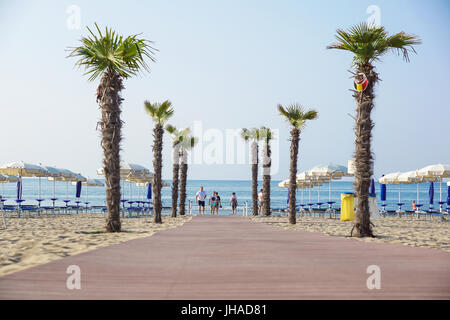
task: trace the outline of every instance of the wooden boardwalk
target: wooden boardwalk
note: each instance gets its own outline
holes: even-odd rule
[[[0,278],[0,299],[6,299],[423,299],[450,299],[450,254],[442,251],[389,244],[370,243],[306,232],[285,230],[237,216],[205,216],[194,218],[181,227],[160,232],[150,237],[133,240],[69,257],[5,276]],[[67,277],[66,270],[69,265],[78,265],[81,270],[81,290],[69,290],[66,286]],[[367,270],[368,265],[378,265],[381,271],[381,289],[368,289],[366,283],[368,277]]]

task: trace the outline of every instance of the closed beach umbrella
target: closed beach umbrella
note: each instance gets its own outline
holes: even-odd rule
[[[82,187],[82,183],[81,181],[77,181],[76,184],[76,198],[80,198],[81,194]]]
[[[149,183],[147,189],[147,199],[152,199],[152,187],[151,183]]]
[[[17,182],[17,200],[22,200],[22,181],[19,179]]]
[[[375,190],[375,184],[374,179],[371,179],[370,191],[369,192],[370,194],[374,194],[376,193]]]
[[[382,202],[386,201],[386,184],[380,184],[380,198]]]
[[[450,180],[447,184],[448,186],[447,201],[447,206],[450,206]]]
[[[434,183],[432,182],[430,182],[429,191],[429,204],[430,212],[433,207],[434,197]]]

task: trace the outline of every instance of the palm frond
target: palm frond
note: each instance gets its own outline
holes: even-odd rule
[[[156,61],[154,55],[158,50],[152,46],[153,42],[148,40],[138,38],[139,34],[126,37],[120,36],[110,28],[106,27],[103,34],[98,25],[94,23],[98,33],[98,36],[87,26],[90,36],[84,37],[80,40],[81,46],[71,48],[68,57],[73,57],[78,58],[76,65],[85,69],[85,75],[89,75],[89,80],[91,81],[99,77],[108,70],[116,72],[125,78],[133,76],[140,72],[141,70],[150,71],[149,67],[146,61],[148,59],[152,62]]]
[[[163,125],[171,118],[174,112],[174,110],[170,101],[168,100],[165,101],[161,103],[152,103],[148,101],[145,101],[144,104],[146,112],[152,117],[153,121]]]
[[[353,64],[357,66],[363,65],[380,59],[385,54],[391,51],[395,51],[402,55],[405,61],[409,62],[409,52],[415,52],[414,45],[421,44],[421,40],[416,36],[401,32],[389,37],[384,27],[370,24],[364,22],[352,27],[347,31],[340,29],[336,30],[336,38],[337,42],[330,44],[326,49],[336,49],[349,51],[354,54],[353,60]]]
[[[284,117],[286,121],[296,128],[299,129],[303,128],[306,124],[306,120],[313,120],[318,118],[318,113],[315,109],[305,110],[299,103],[294,103],[289,105],[289,106],[285,108],[280,104],[278,106],[279,113]]]

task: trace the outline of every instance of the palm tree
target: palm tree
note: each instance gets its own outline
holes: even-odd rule
[[[262,155],[263,169],[263,197],[264,201],[263,208],[263,215],[268,216],[271,214],[270,207],[270,192],[271,174],[270,169],[271,171],[271,151],[270,142],[273,137],[273,133],[270,129],[263,126],[259,131],[260,131],[261,138],[264,142]]]
[[[251,152],[252,174],[252,211],[254,216],[258,216],[258,162],[259,164],[258,155],[258,142],[260,139],[260,132],[258,129],[254,128],[251,129],[243,128],[241,132],[241,137],[247,142],[252,139],[251,148]]]
[[[378,75],[374,70],[373,62],[378,61],[385,54],[393,51],[402,54],[404,60],[409,62],[409,53],[415,51],[413,46],[421,43],[417,36],[407,34],[402,32],[389,36],[383,27],[362,23],[352,27],[347,31],[339,29],[336,36],[337,42],[327,46],[327,49],[336,49],[349,51],[354,54],[353,59],[353,66],[356,70],[355,78],[359,80],[365,76],[368,82],[364,91],[354,91],[353,96],[356,101],[356,123],[355,132],[356,136],[355,143],[355,181],[354,186],[357,199],[356,208],[356,218],[351,234],[357,237],[373,236],[370,218],[368,197],[372,173],[371,133],[374,125],[371,119],[371,111],[374,106],[374,88],[379,79]]]
[[[198,138],[186,135],[181,142],[181,150],[180,155],[181,159],[180,186],[180,215],[185,215],[186,188],[187,183],[188,161],[188,151],[192,149],[198,142]]]
[[[154,143],[152,148],[154,157],[153,161],[154,177],[154,184],[153,188],[154,194],[154,199],[153,203],[154,209],[154,223],[162,223],[161,214],[162,207],[161,198],[162,180],[161,176],[162,170],[162,154],[163,144],[164,124],[170,119],[174,112],[171,101],[167,100],[161,103],[150,103],[149,101],[145,101],[144,103],[146,111],[152,118],[155,123],[153,131]]]
[[[312,109],[305,111],[301,105],[294,103],[285,108],[281,105],[278,105],[279,112],[292,127],[290,132],[291,136],[290,157],[289,193],[289,202],[288,206],[289,216],[289,221],[292,225],[296,223],[296,190],[297,186],[296,184],[297,166],[299,142],[301,131],[305,126],[307,120],[313,120],[318,118],[318,111]]]
[[[123,79],[130,78],[143,69],[149,71],[145,58],[155,61],[154,56],[155,49],[151,46],[151,42],[140,38],[136,35],[125,37],[120,36],[107,27],[103,35],[96,23],[97,35],[87,28],[91,36],[81,38],[81,46],[72,48],[69,57],[78,58],[76,65],[85,69],[85,75],[89,75],[89,82],[101,77],[97,92],[97,102],[100,106],[102,117],[99,123],[102,135],[101,145],[104,153],[103,162],[106,190],[106,199],[108,213],[106,227],[106,232],[120,232],[121,228],[120,215],[120,147],[122,122],[120,118],[122,101],[121,92],[123,88]]]
[[[185,136],[189,133],[189,129],[187,128],[183,130],[179,130],[175,127],[171,125],[166,125],[166,131],[172,135],[173,141],[173,169],[172,192],[172,217],[177,217],[178,197],[179,174],[180,162],[180,154],[181,142]]]

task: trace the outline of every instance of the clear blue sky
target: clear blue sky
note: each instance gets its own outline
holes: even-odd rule
[[[65,167],[92,177],[101,165],[102,154],[96,124],[100,115],[95,99],[96,82],[90,82],[75,68],[73,59],[66,59],[66,47],[75,45],[93,22],[112,27],[121,34],[142,33],[143,37],[153,40],[159,52],[151,73],[125,81],[123,112],[124,127],[123,132],[122,159],[151,167],[152,122],[143,109],[143,100],[158,101],[169,98],[177,111],[171,123],[179,127],[193,126],[194,121],[202,120],[204,129],[224,130],[265,125],[279,130],[280,167],[273,179],[287,179],[289,162],[288,127],[277,113],[276,105],[295,101],[319,111],[319,120],[311,122],[301,135],[299,171],[310,169],[314,165],[332,162],[346,165],[354,150],[353,120],[347,113],[354,114],[355,104],[348,89],[353,85],[348,72],[352,58],[350,53],[326,50],[326,45],[334,41],[335,29],[365,21],[371,15],[366,12],[368,5],[378,5],[382,24],[391,32],[404,31],[419,35],[424,41],[408,64],[396,55],[389,55],[376,65],[382,81],[377,88],[376,107],[373,112],[374,128],[373,151],[375,155],[375,174],[416,169],[432,163],[450,163],[450,149],[448,87],[450,40],[450,6],[448,1],[207,1],[74,1],[0,1],[0,22],[2,71],[0,76],[2,122],[0,163],[21,160]],[[190,166],[190,179],[250,179],[250,166],[241,164],[197,165]],[[66,25],[69,14],[65,11],[71,4],[80,7],[81,29],[70,30]],[[170,139],[165,139],[163,178],[171,178],[171,158]]]

